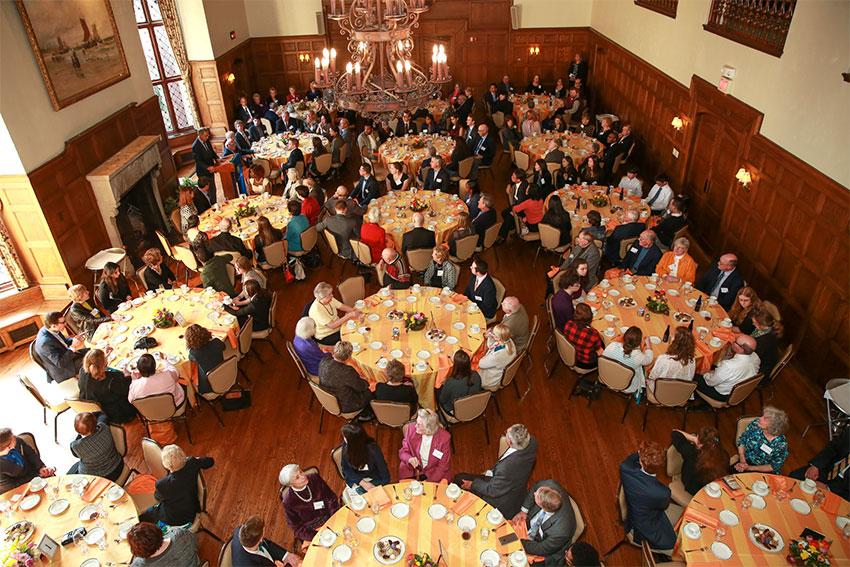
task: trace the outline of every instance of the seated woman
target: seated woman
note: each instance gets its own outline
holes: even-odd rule
[[[106,414],[100,412],[98,417],[88,411],[76,415],[74,421],[74,427],[79,436],[70,444],[72,454],[81,459],[69,469],[68,474],[84,474],[102,477],[115,482],[120,476],[124,467],[123,457],[116,450]]]
[[[346,485],[350,488],[355,488],[358,494],[363,494],[376,486],[390,484],[390,474],[380,448],[372,437],[368,435],[361,425],[354,423],[346,423],[341,429],[344,440],[342,446],[341,466]]]
[[[259,284],[261,288],[266,289],[267,283],[267,279],[261,269],[254,267],[252,262],[249,258],[240,255],[235,261],[236,273],[241,277],[242,292],[233,299],[233,305],[241,306],[249,302],[249,298],[245,289],[246,282],[250,280],[255,280]]]
[[[399,467],[399,480],[413,478],[418,480],[439,483],[442,479],[449,483],[453,477],[451,467],[451,434],[439,425],[437,414],[434,410],[422,408],[418,411],[415,426],[408,427],[398,454],[400,462]]]
[[[372,263],[380,262],[382,250],[387,246],[386,230],[380,226],[381,212],[379,207],[371,207],[368,210],[360,230],[360,241],[368,245],[370,250]]]
[[[533,110],[528,110],[521,126],[522,137],[527,138],[541,134],[541,126],[536,114]]]
[[[258,164],[251,165],[249,172],[249,181],[248,186],[250,194],[261,194],[270,192],[270,182],[265,176],[264,168]]]
[[[674,241],[671,250],[664,253],[656,266],[655,271],[666,283],[688,282],[692,284],[695,280],[696,268],[696,263],[688,253],[689,245],[689,239],[681,237]]]
[[[200,220],[198,215],[191,215],[187,221],[187,229],[185,239],[187,243],[191,245],[195,240],[202,232],[199,228]],[[203,234],[206,236],[206,233]]]
[[[552,131],[560,133],[566,132],[567,128],[567,124],[565,123],[562,115],[556,115],[553,120],[551,128]]]
[[[130,529],[127,536],[127,542],[134,557],[129,567],[147,567],[173,565],[179,565],[183,567],[198,567],[201,563],[197,553],[198,547],[198,537],[196,533],[186,529],[172,528],[168,530],[167,537],[163,535],[162,529],[157,524],[146,522],[139,522]]]
[[[241,328],[246,322],[249,316],[253,317],[253,331],[255,332],[268,330],[270,326],[270,313],[272,296],[262,288],[256,280],[251,279],[245,283],[244,289],[249,299],[249,303],[237,308],[226,304],[224,308],[227,312],[237,317]]]
[[[295,167],[291,167],[286,170],[287,179],[282,197],[286,200],[297,200],[298,198],[295,188],[303,184],[303,180],[301,175]]]
[[[163,259],[159,248],[150,248],[143,254],[142,260],[147,265],[142,275],[146,289],[151,290],[156,290],[160,288],[167,289],[171,289],[176,279],[172,271],[163,263]]]
[[[655,380],[666,378],[691,381],[694,377],[695,371],[695,342],[693,334],[686,326],[676,326],[672,339],[666,353],[658,357],[650,373],[647,383],[647,387],[654,392],[655,388]]]
[[[137,418],[137,412],[128,399],[131,378],[118,371],[106,367],[106,354],[101,349],[91,349],[86,354],[78,378],[79,396],[81,400],[95,401],[99,404],[108,418],[110,423],[127,423]]]
[[[593,369],[597,368],[598,353],[605,347],[597,330],[590,326],[593,316],[591,308],[583,302],[575,306],[574,318],[565,325],[564,333],[566,338],[576,347],[576,366],[583,369]]]
[[[140,515],[140,521],[156,523],[163,527],[167,526],[186,527],[194,521],[195,517],[201,510],[197,489],[198,479],[201,470],[211,468],[214,464],[214,459],[210,457],[188,457],[179,446],[172,444],[162,448],[162,464],[168,472],[166,476],[156,481],[155,498],[159,501],[157,505]]]
[[[506,325],[498,324],[484,334],[487,339],[487,352],[479,361],[479,368],[481,376],[482,388],[494,391],[499,388],[504,370],[511,361],[515,358],[517,351],[510,335],[510,330]]]
[[[332,346],[340,341],[340,327],[350,319],[359,316],[361,312],[341,303],[332,296],[333,289],[331,285],[325,282],[321,282],[314,287],[314,300],[309,309],[308,315],[316,324],[315,339],[321,345]],[[339,311],[344,313],[341,317]]]
[[[219,339],[213,337],[207,328],[197,324],[192,324],[185,330],[185,338],[188,360],[197,363],[198,391],[202,394],[212,392],[207,376],[209,372],[224,361],[225,344]]]
[[[751,319],[754,329],[750,334],[756,341],[756,347],[755,352],[758,356],[760,361],[759,373],[764,374],[763,383],[768,381],[778,361],[779,355],[779,341],[783,334],[783,325],[768,311],[762,307],[753,313]]]
[[[68,293],[72,301],[67,317],[80,332],[86,334],[90,341],[98,326],[102,323],[111,321],[110,317],[104,314],[94,306],[94,302],[90,302],[90,293],[84,285],[77,284],[69,288]]]
[[[561,162],[561,168],[556,171],[555,180],[555,184],[556,188],[561,189],[578,183],[579,174],[574,166],[572,158],[568,155],[565,155]]]
[[[295,337],[293,340],[293,345],[296,352],[303,363],[308,374],[314,376],[318,376],[319,368],[319,364],[323,358],[331,356],[331,353],[322,351],[315,339],[316,325],[314,320],[309,317],[302,317],[298,322],[295,329]]]
[[[421,127],[420,134],[427,134],[436,135],[440,134],[440,126],[436,122],[431,114],[427,114],[425,117],[425,121]]]
[[[649,336],[644,337],[639,327],[633,326],[627,329],[623,335],[622,342],[612,341],[604,350],[602,355],[617,361],[634,370],[634,375],[629,385],[623,392],[631,394],[644,387],[645,383],[643,366],[651,364],[654,357]],[[643,342],[643,351],[639,350]]]
[[[387,193],[390,193],[394,191],[404,191],[410,189],[410,177],[404,172],[404,168],[402,162],[391,162],[388,167],[388,174],[386,179]]]
[[[703,427],[697,435],[674,429],[671,434],[671,443],[681,454],[683,462],[682,466],[681,479],[686,491],[692,496],[696,495],[706,484],[725,475],[728,469],[729,455],[727,451],[720,446],[719,432],[713,427]]]
[[[543,218],[544,214],[543,187],[530,186],[528,190],[526,199],[512,207],[513,212],[525,217],[526,225],[530,232],[539,232],[538,225]]]
[[[466,134],[466,130],[464,124],[458,115],[452,114],[449,118],[448,131],[448,135],[453,138],[459,136],[464,137]]]
[[[532,185],[539,187],[543,191],[544,195],[548,195],[554,187],[552,183],[552,176],[544,159],[537,159],[533,166],[533,176]]]
[[[459,136],[455,136],[452,138],[455,143],[447,169],[455,176],[459,175],[460,162],[472,156],[471,150],[463,137]]]
[[[540,222],[556,228],[560,232],[558,247],[571,243],[571,233],[572,229],[570,216],[563,207],[561,199],[557,197],[552,197],[548,203],[548,209],[543,216]]]
[[[288,464],[281,469],[278,479],[282,486],[289,489],[283,496],[281,501],[287,522],[295,537],[306,543],[311,542],[317,533],[317,529],[329,519],[340,507],[338,497],[318,473],[305,474],[298,464]]]
[[[746,286],[738,290],[735,302],[728,313],[728,317],[732,320],[733,326],[733,332],[746,334],[750,334],[755,330],[752,320],[752,316],[761,306],[761,302],[754,288]]]
[[[99,299],[105,310],[109,313],[115,312],[122,303],[132,299],[132,294],[126,277],[122,274],[120,266],[116,263],[112,262],[107,262],[104,267],[100,284],[97,291]]]
[[[178,371],[168,362],[163,362],[163,371],[157,372],[157,363],[152,355],[146,353],[140,356],[137,363],[137,372],[133,374],[132,380],[129,387],[128,398],[130,403],[139,398],[162,394],[172,394],[175,407],[179,407],[185,402],[185,389],[178,383],[179,377]]]
[[[606,228],[602,224],[602,217],[598,210],[591,210],[586,214],[589,226],[580,230],[590,232],[592,236],[595,240],[600,240],[604,242],[606,237]]]
[[[30,481],[37,476],[44,477],[52,476],[55,472],[55,468],[46,467],[34,449],[22,439],[16,437],[9,428],[0,428],[0,493],[16,488]]]
[[[443,410],[450,415],[454,415],[454,401],[459,398],[482,391],[480,375],[471,368],[471,360],[469,354],[460,348],[453,356],[453,364],[451,373],[446,379],[439,393],[439,403]]]
[[[512,151],[519,151],[521,141],[523,138],[522,132],[518,129],[515,118],[511,115],[506,115],[504,125],[500,131],[500,137],[505,149],[509,149]]]
[[[785,412],[772,406],[766,406],[763,410],[761,417],[754,419],[747,427],[736,442],[739,460],[734,466],[734,471],[741,472],[761,472],[775,474],[780,474],[785,461],[788,455],[788,445],[785,435],[788,425],[788,417]]]
[[[579,176],[582,183],[587,183],[590,185],[598,185],[602,183],[604,174],[601,166],[598,162],[598,158],[592,155],[587,158],[585,164],[579,169]]]
[[[301,236],[304,231],[309,228],[310,222],[306,216],[302,213],[302,205],[299,201],[291,200],[287,206],[288,211],[290,215],[290,220],[286,226],[285,233],[286,247],[288,252],[302,252]]]
[[[258,231],[253,241],[257,262],[264,265],[266,262],[264,247],[283,240],[283,235],[282,231],[272,226],[268,218],[262,215],[257,218],[257,227]]]
[[[559,290],[553,295],[551,306],[556,329],[563,332],[567,323],[573,319],[575,310],[572,297],[574,293],[581,291],[581,282],[580,278],[577,274],[565,272],[560,278],[558,283]]]
[[[424,285],[441,288],[446,287],[454,289],[457,283],[457,270],[455,266],[449,259],[449,249],[442,245],[438,245],[433,248],[432,253],[432,259],[424,275]]]
[[[387,401],[406,403],[411,406],[411,411],[418,406],[418,395],[414,383],[410,379],[405,376],[405,366],[397,360],[391,360],[386,367],[386,372],[387,382],[377,382],[374,392],[374,400]]]
[[[314,136],[311,141],[312,147],[312,160],[308,167],[308,170],[311,175],[318,178],[320,175],[316,165],[316,158],[322,155],[329,153],[329,151],[324,145],[321,138],[317,136]]]
[[[467,193],[464,201],[468,208],[468,217],[470,220],[470,224],[478,215],[480,211],[478,206],[481,198],[481,194],[480,187],[477,181],[471,180],[467,183],[466,188]]]
[[[448,241],[449,251],[450,255],[457,255],[457,241],[467,236],[474,234],[471,227],[469,214],[464,212],[459,212],[456,217],[457,219],[457,225],[450,235]]]

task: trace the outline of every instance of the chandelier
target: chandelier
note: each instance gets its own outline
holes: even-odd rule
[[[331,0],[329,19],[339,22],[343,35],[347,35],[350,60],[343,72],[337,72],[336,49],[324,49],[322,59],[315,58],[315,81],[322,88],[331,89],[337,106],[371,117],[390,118],[399,115],[405,110],[426,106],[429,100],[439,93],[440,85],[451,81],[444,45],[434,45],[430,74],[426,74],[412,59],[413,47],[412,30],[418,26],[419,14],[429,10],[424,0]]]

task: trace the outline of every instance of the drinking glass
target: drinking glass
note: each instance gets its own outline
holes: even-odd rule
[[[489,537],[490,533],[490,529],[486,527],[482,527],[480,531],[480,534],[482,541],[486,542]]]
[[[453,513],[452,512],[448,512],[445,517],[447,525],[451,526],[455,519],[455,517]]]
[[[715,529],[716,537],[717,540],[720,541],[726,535],[727,531],[725,524],[719,523]]]
[[[816,508],[821,506],[825,499],[825,495],[822,490],[818,490],[813,497],[812,505]]]
[[[85,541],[84,536],[80,531],[74,535],[73,540],[76,547],[77,547],[81,554],[86,555],[88,551],[87,543]]]
[[[468,548],[471,538],[471,532],[467,531],[463,531],[462,533],[463,545],[464,548]]]
[[[0,512],[4,513],[10,519],[12,515],[11,510],[11,504],[9,501],[3,500],[5,501],[0,501]]]
[[[748,496],[743,499],[742,503],[742,507],[745,511],[749,509],[751,507],[752,503],[751,499]]]
[[[98,548],[102,551],[106,549],[108,544],[108,542],[105,532],[104,534],[97,542]]]
[[[405,488],[404,488],[403,492],[405,500],[408,502],[410,502],[412,498],[412,490],[409,486]]]
[[[380,506],[378,502],[374,501],[370,503],[370,508],[375,516],[377,516],[379,511],[380,511]]]
[[[775,491],[775,496],[778,502],[782,502],[788,495],[787,491],[783,489],[779,489]]]
[[[844,539],[850,539],[850,523],[846,523],[843,529],[843,530],[842,534]]]

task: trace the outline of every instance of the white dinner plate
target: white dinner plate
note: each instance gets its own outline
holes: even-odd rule
[[[443,305],[443,309],[444,309],[451,312],[456,310],[456,305],[455,305],[451,303],[446,303],[448,304]]]
[[[503,522],[504,518],[502,514],[499,510],[494,508],[487,513],[486,518],[489,523],[494,526],[498,526]]]
[[[626,284],[625,286],[624,284],[624,289],[631,291],[635,290],[636,289],[635,285],[631,284]]]
[[[206,304],[203,306],[207,309],[213,310],[218,308],[219,307],[218,302],[210,302]]]
[[[393,232],[398,233],[402,233],[404,229],[400,226],[397,226],[393,231]]]
[[[685,536],[693,540],[698,540],[701,536],[701,530],[698,524],[694,522],[689,522],[684,525],[682,530]]]
[[[220,317],[221,316],[218,312],[214,311],[209,313],[208,312],[207,318],[213,321],[217,321]]]
[[[405,557],[406,547],[404,542],[401,538],[394,536],[384,536],[378,540],[373,547],[373,556],[380,564],[387,565],[394,565],[400,562]],[[390,542],[398,542],[398,547],[390,557],[389,559],[385,559],[378,551],[378,545],[387,543]]]
[[[333,549],[332,553],[332,557],[335,561],[339,561],[344,563],[351,559],[352,555],[352,550],[348,545],[342,544]]]
[[[428,366],[426,362],[422,361],[420,361],[415,364],[415,369],[419,372],[424,372],[428,370]]]
[[[416,297],[411,295],[406,297],[406,301],[409,303],[413,303],[417,301],[417,299]]]
[[[458,338],[453,336],[450,336],[446,337],[445,342],[448,344],[453,345],[458,343]]]
[[[388,365],[389,361],[386,358],[382,357],[377,361],[376,365],[381,369],[385,369]]]
[[[439,520],[443,518],[447,513],[447,509],[441,504],[432,504],[428,509],[428,514],[431,518],[435,520]]]
[[[98,559],[94,557],[90,557],[84,561],[80,564],[80,567],[101,567],[101,563],[100,563],[99,559]]]
[[[620,293],[618,290],[614,289],[613,289],[608,292],[608,294],[609,296],[616,297],[620,295]]]
[[[728,526],[734,526],[738,525],[739,521],[738,517],[735,513],[728,509],[724,509],[719,513],[718,517],[722,523]]]
[[[178,295],[170,295],[167,299],[167,301],[171,302],[176,301],[180,298],[179,297]]]
[[[370,516],[365,516],[360,519],[356,524],[357,529],[362,533],[367,534],[372,532],[376,528],[376,523],[374,519]]]
[[[680,295],[678,291],[674,289],[668,289],[667,292],[668,295],[675,297]]]
[[[78,514],[78,518],[82,521],[86,522],[94,519],[92,516],[97,514],[97,507],[93,504],[89,504],[82,509]]]
[[[843,531],[844,527],[848,524],[850,524],[850,519],[846,516],[836,516],[835,522],[838,528]]]
[[[417,357],[421,359],[425,360],[429,358],[431,354],[429,351],[425,350],[421,350],[417,352]]]
[[[96,545],[101,539],[105,538],[106,534],[104,528],[100,527],[94,527],[86,533],[85,538],[85,542],[89,545]]]
[[[792,498],[789,503],[792,509],[796,512],[802,515],[807,515],[811,513],[811,507],[806,501],[796,498]]]
[[[441,300],[439,296],[432,296],[430,297],[429,297],[428,301],[432,303],[440,303]]]
[[[398,502],[393,504],[391,508],[391,513],[395,518],[400,519],[407,517],[410,511],[410,507],[407,503],[403,502]]]
[[[493,549],[486,549],[480,554],[479,558],[481,565],[485,567],[498,567],[500,559],[500,554]]]
[[[459,321],[452,324],[452,327],[457,330],[462,330],[466,328],[465,324],[462,322]]]
[[[395,304],[393,300],[387,299],[382,302],[382,306],[390,308],[393,307]]]
[[[172,354],[166,356],[166,359],[170,364],[175,365],[179,364],[182,359],[179,355]]]
[[[390,356],[396,359],[401,358],[404,354],[402,350],[398,349],[394,349],[389,352]]]
[[[70,506],[69,500],[64,499],[60,499],[55,501],[49,506],[48,511],[50,515],[55,516],[59,515],[65,512]]]
[[[710,320],[711,318],[711,312],[706,310],[701,310],[699,313],[699,315],[705,319]]]
[[[366,304],[364,303],[366,302],[361,299],[356,301],[355,300],[354,307],[357,309],[361,309],[365,308]]]
[[[464,531],[470,532],[476,529],[477,523],[473,517],[469,515],[463,515],[458,519],[457,524],[458,528]]]
[[[383,347],[383,343],[379,341],[374,341],[370,343],[370,348],[373,350],[378,350],[382,348]]]
[[[19,506],[22,511],[28,511],[32,509],[40,503],[41,497],[39,494],[29,494],[20,501]]]
[[[662,343],[661,338],[653,335],[649,337],[651,343],[656,345]]]
[[[468,311],[472,313],[478,312],[480,310],[477,304],[473,302],[470,302],[468,307]]]
[[[770,553],[782,553],[785,549],[785,543],[782,537],[776,529],[768,525],[759,523],[755,523],[746,530],[748,536],[751,542],[760,550]],[[774,545],[770,547],[765,546],[762,542],[758,540],[753,532],[753,529],[763,530],[767,529],[773,532]]]
[[[233,324],[236,320],[235,316],[234,316],[230,314],[225,314],[220,318],[220,322],[225,325],[229,325]]]
[[[716,540],[710,547],[711,552],[719,559],[724,560],[729,560],[732,556],[732,550],[725,544]]]
[[[656,289],[656,285],[651,283],[646,283],[644,286],[646,289],[651,291]]]
[[[112,331],[116,334],[120,334],[126,332],[129,328],[125,325],[119,325]]]
[[[357,333],[364,335],[368,332],[368,330],[366,326],[361,326],[357,328]]]
[[[142,304],[144,300],[141,298],[136,298],[132,300],[132,304],[134,305],[138,305]]]
[[[747,498],[750,500],[752,508],[759,510],[763,510],[766,506],[766,502],[762,497],[757,494],[748,494]]]
[[[703,332],[707,334],[709,331],[708,327],[702,326],[697,326],[699,327],[695,327],[695,331],[697,331],[697,333],[703,333]]]
[[[689,306],[693,307],[696,305],[697,299],[693,298],[689,298],[691,299],[687,299],[686,302]]]
[[[380,316],[376,313],[373,313],[367,316],[367,320],[371,322],[376,322],[380,320]]]

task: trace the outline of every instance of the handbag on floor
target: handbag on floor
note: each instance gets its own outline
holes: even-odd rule
[[[226,393],[221,398],[222,406],[225,411],[237,411],[251,407],[252,403],[250,390],[241,389],[237,389]]]

